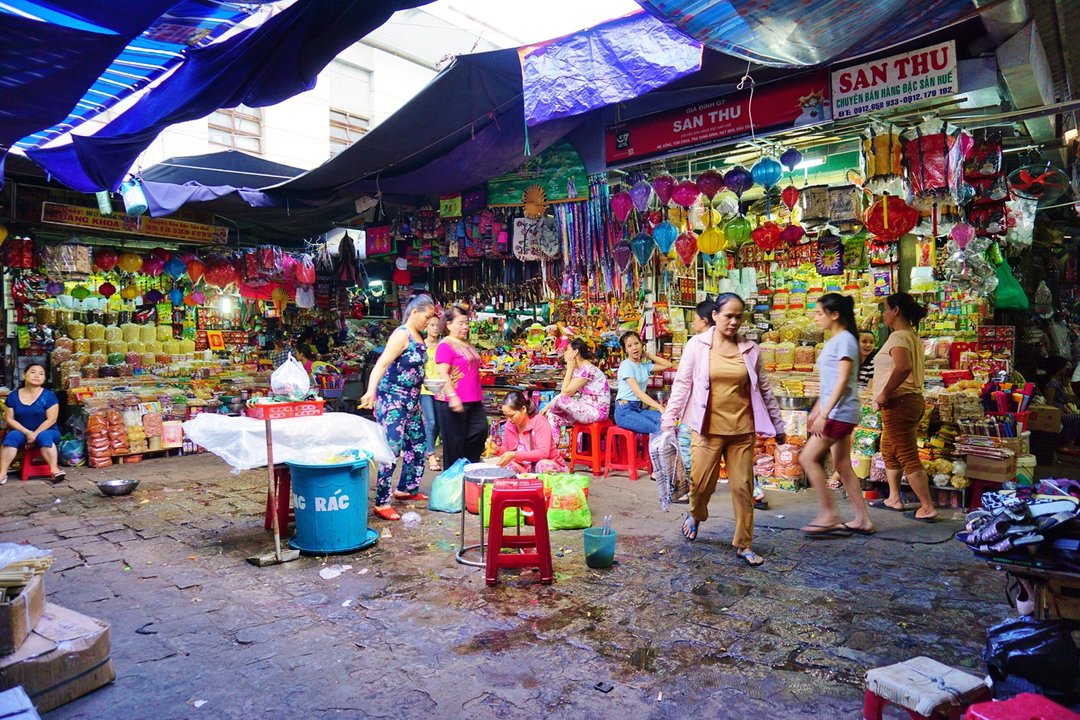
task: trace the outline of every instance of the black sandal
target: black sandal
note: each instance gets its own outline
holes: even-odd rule
[[[51,480],[52,484],[57,484],[64,481],[66,478],[66,474],[64,471],[60,471],[60,472],[53,474]]]

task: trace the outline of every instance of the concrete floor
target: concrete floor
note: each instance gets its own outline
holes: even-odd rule
[[[416,508],[424,520],[418,530],[372,518],[372,527],[388,533],[370,550],[346,556],[308,557],[283,565],[257,569],[244,558],[273,547],[262,525],[266,471],[233,474],[217,457],[201,455],[72,472],[63,486],[13,480],[0,489],[0,539],[51,548],[57,561],[45,578],[49,600],[110,622],[117,682],[48,714],[49,720],[120,718],[359,718],[363,717],[578,718],[861,718],[863,673],[870,668],[922,654],[981,673],[979,655],[985,627],[1006,616],[1002,577],[950,538],[957,520],[929,526],[874,509],[879,536],[810,541],[795,529],[813,514],[814,494],[769,492],[772,510],[758,513],[755,547],[768,561],[756,570],[737,561],[729,544],[733,528],[728,492],[721,485],[697,543],[684,542],[679,533],[682,505],[661,513],[652,481],[631,482],[623,476],[595,480],[589,493],[595,523],[609,513],[619,534],[616,567],[598,572],[584,566],[581,530],[552,532],[557,582],[540,586],[532,573],[508,572],[497,587],[486,588],[481,571],[454,563],[459,517]],[[127,498],[103,498],[91,482],[107,476],[138,477],[143,484]],[[319,571],[343,563],[353,566],[330,580]],[[476,533],[476,517],[469,516],[468,533]]]

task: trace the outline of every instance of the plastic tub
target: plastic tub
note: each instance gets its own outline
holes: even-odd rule
[[[585,528],[584,533],[584,553],[587,566],[594,569],[610,568],[614,561],[616,538],[617,534],[614,530],[605,535],[604,528]]]

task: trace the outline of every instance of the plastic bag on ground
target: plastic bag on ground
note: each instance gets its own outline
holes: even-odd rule
[[[468,462],[467,458],[461,458],[434,479],[430,493],[429,510],[448,513],[460,513],[463,509],[463,483],[464,469]]]
[[[307,396],[310,390],[310,378],[301,363],[290,355],[271,375],[271,389],[275,396],[283,396],[292,401],[301,401]]]
[[[1046,688],[1069,690],[1077,679],[1080,654],[1070,635],[1068,623],[1058,620],[1038,620],[1030,618],[1008,619],[989,628],[982,656],[987,665],[989,674],[996,684],[1011,675],[1017,675]]]
[[[550,485],[551,493],[547,519],[550,530],[587,528],[592,526],[592,520],[585,489],[588,485],[588,477],[572,474],[554,474],[542,477],[545,485]]]

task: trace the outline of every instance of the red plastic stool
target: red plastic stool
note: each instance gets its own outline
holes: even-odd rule
[[[32,478],[43,477],[52,478],[52,473],[48,465],[42,457],[40,449],[37,445],[31,445],[28,443],[24,448],[20,476],[22,481],[26,481]]]
[[[573,471],[577,464],[584,464],[590,467],[594,476],[599,476],[603,465],[603,445],[602,440],[605,429],[613,425],[612,420],[607,419],[586,425],[575,423],[572,427],[570,437],[570,451],[569,470]],[[586,441],[589,446],[585,449]]]
[[[929,720],[933,718],[946,718],[950,720],[961,720],[962,714],[970,704],[990,699],[993,695],[982,679],[929,658],[920,656],[892,665],[869,670],[865,677],[864,720],[882,720],[884,708],[890,704],[904,709],[912,719]]]
[[[291,506],[291,474],[287,465],[280,465],[275,467],[274,471],[278,489],[278,521],[279,537],[286,533],[290,523],[294,521],[294,512]],[[268,488],[264,522],[264,530],[271,531],[273,526],[270,492]]]
[[[489,586],[498,583],[498,572],[499,568],[524,567],[534,567],[539,570],[541,583],[550,584],[554,580],[546,506],[542,482],[535,480],[496,480],[492,490],[486,561],[486,581]],[[533,512],[534,533],[529,535],[504,535],[503,521],[505,509],[511,507],[527,508]],[[534,549],[532,553],[502,554],[504,548]]]
[[[1008,700],[981,703],[970,706],[963,720],[1016,720],[1020,718],[1027,720],[1080,720],[1080,715],[1040,695],[1032,693],[1022,693]]]
[[[650,476],[652,472],[651,459],[648,452],[648,435],[643,435],[630,430],[613,425],[607,429],[605,439],[605,478],[614,470],[618,471],[627,470],[631,481],[638,480],[638,469],[644,469]],[[621,450],[619,440],[623,446]]]

